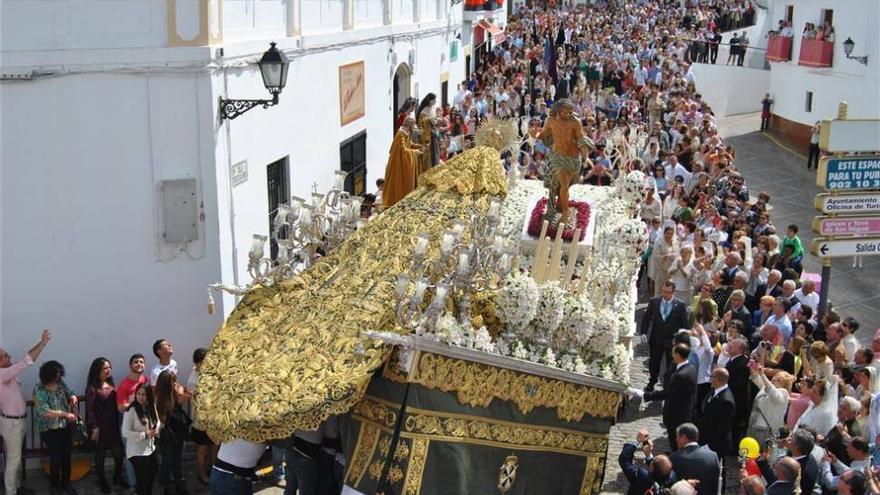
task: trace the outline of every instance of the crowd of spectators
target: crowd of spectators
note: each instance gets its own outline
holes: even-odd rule
[[[205,348],[196,349],[193,356],[194,365],[186,386],[177,380],[178,369],[172,344],[167,339],[158,339],[151,348],[157,361],[148,374],[144,355],[137,353],[130,357],[126,374],[118,383],[114,379],[111,361],[103,357],[95,358],[88,371],[84,407],[80,407],[78,394],[65,383],[66,368],[58,361],[50,360],[40,365],[37,384],[33,391],[33,412],[37,433],[49,456],[49,484],[52,495],[61,494],[76,495],[77,489],[71,484],[73,444],[94,449],[95,480],[102,493],[111,493],[113,485],[134,493],[152,495],[156,476],[166,493],[186,494],[182,455],[185,441],[192,440],[197,446],[197,478],[206,485],[210,457],[208,450],[214,443],[194,422],[187,406],[195,394],[200,366],[206,354]],[[51,339],[51,332],[44,330],[38,343],[14,363],[8,351],[0,349],[0,404],[5,462],[4,481],[6,494],[27,495],[35,493],[20,484],[19,476],[22,466],[22,449],[26,430],[27,404],[20,385],[20,375],[36,361]],[[114,467],[112,479],[105,474],[105,457],[108,450],[112,453]]]

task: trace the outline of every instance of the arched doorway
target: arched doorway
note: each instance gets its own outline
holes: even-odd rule
[[[411,71],[407,63],[402,63],[396,69],[393,80],[393,102],[392,123],[393,129],[396,124],[397,117],[403,104],[411,95]]]

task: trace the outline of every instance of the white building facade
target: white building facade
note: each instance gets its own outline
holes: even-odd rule
[[[880,118],[880,35],[877,30],[880,23],[880,3],[875,0],[850,0],[843,2],[828,0],[773,0],[770,4],[770,20],[775,29],[779,20],[789,20],[794,31],[789,61],[772,61],[769,91],[774,100],[772,129],[791,141],[805,146],[809,143],[810,127],[818,120],[836,118],[839,101],[849,102],[848,119]],[[818,63],[807,59],[801,51],[805,42],[802,33],[807,21],[818,26],[829,20],[834,29],[833,47],[829,46],[828,57]],[[851,56],[867,56],[867,65],[846,57],[844,43],[848,38],[855,43]]]
[[[348,185],[356,193],[375,192],[375,180],[383,176],[396,108],[408,96],[422,97],[430,92],[449,99],[465,76],[466,48],[461,45],[462,7],[445,0],[71,0],[60,1],[8,0],[3,2],[0,101],[2,108],[2,256],[0,260],[0,345],[18,356],[35,343],[42,328],[52,328],[55,338],[40,360],[57,359],[68,367],[68,385],[82,393],[90,361],[100,355],[112,360],[117,378],[124,374],[129,355],[140,351],[152,367],[151,342],[168,337],[175,346],[182,377],[188,376],[192,350],[206,346],[236,301],[225,295],[213,316],[206,312],[206,288],[210,283],[246,284],[247,254],[253,234],[269,234],[269,212],[292,195],[308,197],[314,184],[323,192],[331,187],[336,169],[352,170]],[[272,41],[290,58],[289,76],[277,107],[256,108],[232,120],[220,119],[219,98],[268,99],[256,62]],[[34,384],[35,372],[24,377],[26,391]],[[340,83],[341,68],[357,75]],[[362,89],[363,106],[355,104]]]

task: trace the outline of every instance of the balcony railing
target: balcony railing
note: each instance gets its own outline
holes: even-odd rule
[[[766,60],[774,62],[786,62],[791,60],[791,57],[793,41],[793,37],[778,36],[770,35],[768,38],[768,42],[766,54]]]
[[[834,49],[834,42],[830,41],[812,39],[808,38],[802,38],[801,43],[798,65],[819,68],[832,66],[833,53]]]
[[[464,0],[464,11],[493,11],[502,8],[504,5],[503,0]]]

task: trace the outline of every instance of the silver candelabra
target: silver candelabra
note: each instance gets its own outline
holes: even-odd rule
[[[395,293],[397,322],[403,327],[419,335],[435,332],[437,320],[446,312],[446,301],[451,295],[456,302],[455,313],[462,324],[469,323],[472,294],[496,286],[509,273],[518,246],[499,233],[501,201],[493,198],[486,216],[471,215],[469,240],[465,235],[468,225],[459,219],[440,235],[439,257],[433,261],[426,258],[431,236],[423,233],[417,237],[409,270],[405,273],[398,274]]]
[[[208,286],[208,311],[213,315],[214,309],[213,291],[222,291],[235,295],[243,295],[256,286],[271,286],[306,269],[319,257],[334,249],[365,224],[360,215],[363,198],[351,195],[343,190],[347,172],[337,170],[333,188],[325,194],[318,193],[316,184],[312,193],[311,202],[293,195],[289,204],[280,204],[274,213],[270,236],[255,234],[249,252],[247,269],[252,281],[246,285],[212,284]],[[265,245],[270,237],[278,249],[275,257],[266,256]]]

